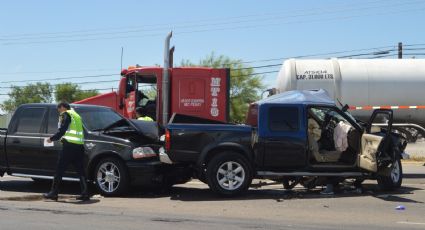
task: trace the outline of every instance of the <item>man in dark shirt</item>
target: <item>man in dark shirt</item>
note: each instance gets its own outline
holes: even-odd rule
[[[51,192],[42,195],[47,199],[57,200],[58,198],[59,187],[62,180],[63,175],[69,164],[72,164],[75,168],[79,176],[81,188],[81,196],[77,197],[77,200],[85,201],[90,199],[88,192],[87,183],[84,171],[83,163],[84,159],[84,136],[81,118],[75,111],[71,109],[69,104],[62,102],[57,107],[60,114],[58,127],[59,126],[58,132],[48,139],[47,142],[49,143],[60,140],[63,144],[63,148],[59,156],[56,172],[52,185]]]

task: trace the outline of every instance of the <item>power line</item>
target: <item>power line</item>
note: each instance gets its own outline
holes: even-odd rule
[[[117,82],[120,80],[107,80],[103,81],[97,81],[79,82],[68,82],[77,85],[89,84],[106,83]],[[271,73],[277,72],[279,71],[265,71],[267,72],[254,73],[246,75],[239,75],[242,76],[251,76],[255,75]],[[22,88],[27,86],[11,86],[7,87],[1,86],[0,89],[5,89]],[[55,86],[64,84],[65,83],[60,83],[58,84],[51,84],[50,86],[54,87]]]
[[[65,70],[47,71],[34,71],[16,72],[0,72],[0,75],[25,74],[38,74],[55,73],[63,73],[82,72],[90,72],[94,71],[98,72],[103,71],[108,71],[115,70],[117,69],[107,68],[105,69],[88,69],[70,70]]]
[[[394,57],[398,55],[396,54],[388,54],[384,55],[380,55],[372,57],[369,58],[371,59],[377,59],[387,57]]]
[[[111,90],[111,92],[115,89],[117,88],[114,87],[111,87],[107,88],[103,88],[87,89],[81,89],[78,91],[100,91],[107,90]],[[9,94],[7,93],[1,93],[0,96],[9,96]],[[51,93],[55,93],[56,91],[54,90],[52,91],[49,92]]]
[[[88,32],[105,31],[117,31],[112,33],[118,33],[120,34],[128,32],[140,32],[141,29],[145,27],[155,27],[162,26],[162,28],[169,29],[170,27],[177,28],[181,25],[189,24],[190,25],[195,23],[196,24],[191,26],[207,26],[212,24],[199,24],[199,22],[224,21],[224,24],[235,23],[229,20],[233,19],[248,18],[252,21],[257,21],[260,19],[251,19],[254,17],[264,17],[264,16],[268,17],[271,15],[277,15],[286,19],[288,16],[287,12],[291,12],[290,13],[299,11],[304,12],[310,12],[307,14],[297,14],[293,15],[289,14],[289,17],[321,14],[331,11],[329,10],[333,8],[326,7],[320,7],[316,8],[294,10],[290,10],[281,11],[273,13],[266,13],[223,18],[218,18],[210,20],[204,20],[188,21],[180,23],[174,26],[170,26],[169,24],[163,24],[143,25],[140,27],[128,27],[123,29],[122,27],[118,28],[101,29],[87,30],[82,30],[66,32],[46,33],[25,34],[11,35],[3,35],[1,40],[26,39],[36,39],[41,37],[33,37],[36,36],[46,36],[51,35],[64,34],[60,37],[87,36],[94,35],[111,34],[111,32],[105,33],[97,33],[91,34]],[[330,13],[339,13],[347,11],[353,11],[378,8],[382,8],[382,5],[374,5],[372,4],[383,2],[388,7],[388,1],[383,0],[379,0],[366,3],[363,3],[359,9],[358,4],[343,4],[337,7],[333,7],[338,10]],[[406,3],[400,3],[389,6],[394,6],[407,5],[412,4],[412,2]],[[357,8],[351,8],[351,6],[357,6]],[[281,15],[285,12],[284,16]],[[341,10],[341,6],[344,7]],[[350,8],[346,8],[347,5]],[[325,10],[323,11],[317,11],[319,10]],[[236,21],[239,23],[240,21]],[[132,29],[134,30],[127,30]]]
[[[275,61],[280,60],[292,58],[298,58],[315,57],[319,56],[340,54],[354,52],[358,51],[377,50],[369,53],[364,53],[347,55],[336,57],[339,58],[345,58],[363,56],[369,56],[373,55],[377,57],[368,57],[371,58],[379,58],[384,57],[393,56],[393,54],[385,55],[389,52],[395,51],[395,49],[387,49],[389,48],[393,48],[396,46],[380,46],[382,47],[377,47],[361,49],[355,49],[351,50],[321,53],[302,55],[297,56],[268,59],[240,62],[244,64],[259,62]],[[51,78],[37,79],[17,80],[9,81],[4,81],[0,82],[1,83],[13,83],[26,82],[47,81],[62,80],[75,79],[90,78],[94,78],[120,75],[118,74],[114,74],[110,74],[88,75],[84,76],[62,77]],[[232,68],[233,71],[249,69],[266,68],[273,67],[277,67],[282,65],[282,63],[275,64],[263,65],[247,67],[239,68]],[[80,85],[81,84],[89,84],[111,82],[115,82],[119,80],[92,81],[71,83]],[[411,45],[405,45],[412,47],[417,46],[422,44],[413,44]],[[412,53],[412,55],[422,55],[422,53]],[[5,88],[9,89],[13,87],[0,87],[1,88],[5,89]],[[420,50],[423,48],[418,48],[416,50]],[[52,86],[59,85],[60,84],[55,84]],[[406,53],[407,56],[411,54]],[[265,73],[270,73],[268,72],[262,72]],[[261,72],[257,74],[262,74]],[[415,48],[411,48],[412,50]],[[232,63],[228,64],[231,65]]]
[[[278,70],[276,71],[270,71],[255,73],[242,75],[238,75],[239,77],[252,76],[258,75],[271,73],[275,73],[279,72]]]
[[[74,79],[89,78],[104,77],[108,76],[112,76],[121,75],[119,74],[103,74],[101,75],[90,75],[84,76],[66,77],[48,78],[42,79],[38,79],[22,80],[4,81],[0,82],[1,83],[13,83],[26,82],[43,81],[50,81],[59,80]]]
[[[349,11],[356,11],[369,9],[380,8],[383,6],[381,5],[369,7],[364,7],[362,4],[362,7],[344,9],[332,12],[327,7],[323,12],[318,11],[300,14],[293,15],[289,15],[285,14],[283,17],[281,12],[278,14],[270,14],[273,15],[280,15],[276,17],[269,17],[262,19],[254,19],[250,18],[249,20],[235,21],[234,22],[226,20],[226,21],[220,23],[198,24],[193,25],[189,26],[172,26],[173,29],[212,26],[222,25],[237,24],[249,22],[253,22],[274,20],[278,19],[296,17],[300,17],[316,15],[320,15],[326,13],[339,13]],[[89,33],[72,35],[48,36],[31,37],[7,38],[0,38],[0,40],[7,41],[35,39],[44,39],[61,38],[78,37],[85,36],[83,37],[101,35],[131,33],[144,32],[166,30],[170,29],[170,25],[165,25],[167,26],[153,29],[143,29],[141,28],[130,30],[119,31],[113,32]],[[413,4],[410,2],[406,3],[391,5],[385,4],[386,7],[391,7],[403,5],[408,5]],[[358,4],[353,5],[358,7]],[[381,0],[376,2],[382,2]],[[322,7],[318,9],[323,9]],[[305,12],[305,10],[302,11]]]
[[[77,85],[89,84],[106,83],[117,82],[120,80],[105,80],[103,81],[96,81],[80,82],[68,82],[66,83],[71,83]],[[3,87],[4,86],[0,87],[0,89],[7,89],[18,88],[22,88],[26,86],[17,86]],[[63,83],[60,83],[56,84],[52,84],[49,86],[55,86],[65,84]]]
[[[403,48],[404,52],[406,50],[425,50],[425,48]]]
[[[178,31],[174,34],[184,34],[204,32],[218,31],[239,29],[254,28],[269,26],[276,26],[284,24],[304,23],[309,22],[320,22],[324,21],[346,19],[366,16],[371,15],[380,15],[389,13],[394,14],[422,10],[425,8],[419,8],[415,7],[414,9],[408,9],[403,11],[399,10],[395,11],[386,11],[379,13],[374,12],[365,14],[358,14],[350,16],[337,17],[320,20],[311,20],[291,21],[269,24],[264,24],[244,26],[229,27],[225,28],[205,29],[196,30],[188,31]],[[105,40],[127,38],[135,38],[151,36],[156,36],[163,35],[163,33],[157,33],[155,34],[150,34],[127,36],[103,37],[91,38],[73,39],[63,40],[39,41],[17,42],[7,42],[2,45],[8,45],[29,44],[37,44],[58,43],[67,42],[86,41]],[[418,1],[413,3],[419,3]]]
[[[418,43],[416,44],[410,44],[404,45],[404,44],[402,45],[408,47],[411,46],[425,46],[425,43]]]
[[[250,69],[265,68],[280,66],[283,64],[280,63],[278,64],[272,64],[268,65],[256,66],[251,67],[235,68],[231,70],[241,70]]]
[[[368,53],[363,53],[351,55],[338,56],[337,58],[345,58],[358,57],[363,56],[380,55],[384,55],[389,53],[395,51],[395,49],[390,49],[392,50],[387,50],[374,52]]]
[[[325,56],[341,54],[353,52],[365,51],[372,50],[379,50],[391,48],[392,48],[396,47],[394,45],[392,46],[385,46],[369,48],[357,49],[342,51],[338,51],[322,53],[305,54],[305,55],[292,56],[282,57],[278,58],[264,59],[249,61],[241,62],[245,64],[260,62],[279,61],[281,60],[293,58],[303,58],[312,57]]]
[[[419,55],[420,56],[425,55],[425,53],[403,53],[403,55]]]

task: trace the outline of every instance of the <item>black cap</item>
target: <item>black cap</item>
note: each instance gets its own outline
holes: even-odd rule
[[[71,108],[69,104],[69,103],[63,101],[59,103],[58,102],[57,108],[59,108],[63,107],[67,109],[68,110],[72,109]]]

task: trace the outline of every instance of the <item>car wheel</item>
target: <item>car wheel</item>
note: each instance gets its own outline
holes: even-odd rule
[[[126,192],[128,188],[129,183],[127,170],[124,165],[122,161],[116,158],[106,158],[99,161],[95,169],[94,174],[94,180],[97,188],[102,195],[107,196],[115,196],[120,195]]]
[[[211,190],[216,193],[223,196],[233,196],[241,193],[247,190],[251,184],[252,178],[252,172],[248,162],[246,158],[238,153],[232,152],[224,152],[212,158],[210,162],[208,163],[206,175],[207,182]]]
[[[389,172],[384,174],[385,175],[378,175],[377,181],[380,188],[384,190],[393,190],[401,187],[403,176],[402,166],[400,158],[401,157],[397,157],[394,162],[393,162],[389,168]]]

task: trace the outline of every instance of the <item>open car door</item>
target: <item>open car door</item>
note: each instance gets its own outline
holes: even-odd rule
[[[358,161],[358,166],[361,168],[371,172],[378,172],[378,159],[382,156],[389,145],[391,140],[391,134],[393,119],[393,111],[388,109],[379,109],[374,111],[367,125],[365,132],[362,136],[361,141],[361,148]],[[381,123],[379,124],[380,129],[373,125],[377,122]]]

